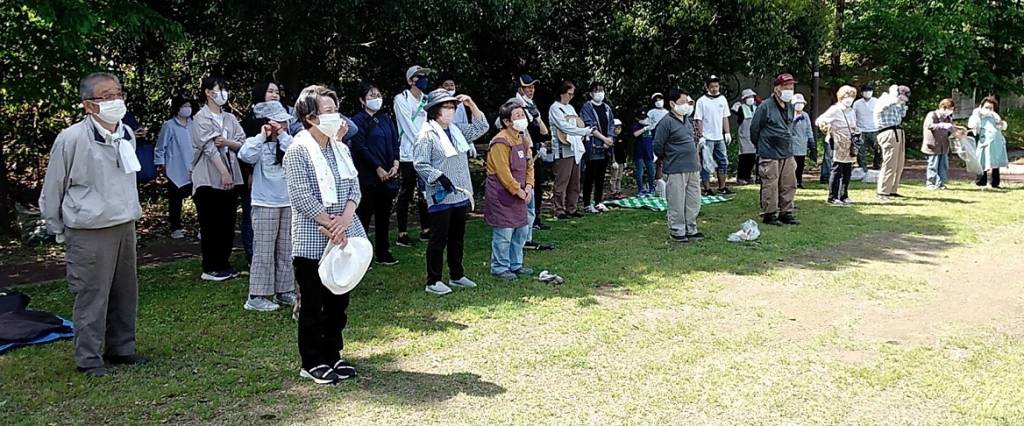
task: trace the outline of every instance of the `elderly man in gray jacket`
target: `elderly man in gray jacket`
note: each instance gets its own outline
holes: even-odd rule
[[[688,95],[677,89],[671,89],[665,98],[669,112],[658,124],[654,133],[654,153],[663,160],[663,171],[666,177],[666,199],[668,204],[667,217],[671,240],[679,242],[698,241],[704,239],[704,235],[697,230],[697,219],[701,206],[701,164],[691,115],[694,108]]]
[[[80,80],[80,94],[87,117],[60,132],[52,148],[39,202],[42,216],[49,231],[66,243],[67,281],[75,298],[73,312],[75,327],[75,360],[79,371],[91,376],[103,376],[108,374],[103,361],[113,364],[138,364],[146,361],[135,353],[137,306],[136,240],[135,221],[141,217],[135,174],[141,168],[135,153],[135,139],[132,131],[121,122],[126,110],[121,84],[113,74],[93,73]]]

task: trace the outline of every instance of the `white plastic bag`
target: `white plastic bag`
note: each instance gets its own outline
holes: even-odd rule
[[[853,181],[863,181],[865,178],[867,173],[862,169],[858,167],[856,167],[852,170],[850,180]]]
[[[879,170],[868,170],[863,177],[862,182],[869,183],[877,183],[879,176]]]
[[[963,139],[955,141],[956,154],[965,164],[965,169],[970,173],[976,175],[980,174],[982,171],[980,160],[977,155],[977,148],[974,137],[964,137]]]
[[[753,220],[747,220],[741,225],[741,229],[728,237],[728,241],[733,242],[753,241],[759,238],[760,232],[757,223]]]
[[[666,189],[667,183],[663,178],[655,180],[655,192],[657,197],[666,197]]]

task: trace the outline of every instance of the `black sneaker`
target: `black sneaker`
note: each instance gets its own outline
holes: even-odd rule
[[[391,266],[399,264],[399,261],[395,258],[390,253],[377,257],[376,262],[379,264],[386,266]]]
[[[533,229],[538,230],[550,230],[551,228],[552,227],[548,225],[540,222],[537,222],[533,227]]]
[[[399,235],[396,241],[396,245],[404,247],[411,247],[415,244],[414,243],[410,237],[406,234],[401,234],[403,235]]]
[[[332,368],[326,365],[319,365],[309,370],[303,369],[300,370],[300,377],[310,379],[319,384],[333,384],[340,380],[339,376],[332,369]]]
[[[423,231],[425,232],[421,232],[419,238],[421,242],[429,242],[430,240],[430,235],[431,235],[429,231]]]
[[[902,198],[903,196],[897,193],[892,193],[888,195],[890,196],[888,197],[897,198]]]
[[[575,212],[571,213],[570,212],[569,216],[575,218],[582,218],[586,216],[582,213],[583,212],[577,211]]]
[[[104,360],[112,365],[140,365],[148,363],[150,361],[148,359],[142,356],[135,354],[131,355],[123,355],[125,356],[110,355],[104,356]]]
[[[356,370],[351,364],[343,360],[339,360],[334,364],[333,369],[334,374],[338,376],[338,380],[343,380],[351,378],[357,376]]]
[[[97,367],[87,368],[79,367],[75,367],[78,371],[89,377],[102,377],[106,376],[110,374],[109,370],[102,366]]]
[[[779,221],[779,218],[774,214],[766,214],[763,218],[763,223],[765,224],[779,226],[783,226],[783,223]]]
[[[798,225],[801,223],[790,213],[785,213],[780,215],[778,221],[784,224],[791,225]]]
[[[690,241],[700,241],[705,239],[705,237],[703,233],[697,232],[699,233],[692,234],[685,237]]]
[[[236,270],[233,266],[229,266],[226,272],[231,275],[232,278],[236,278],[240,276],[241,274],[240,272]]]
[[[571,218],[568,214],[564,213],[560,213],[562,214],[558,214],[556,217],[557,220],[568,220]]]
[[[670,239],[674,242],[686,243],[690,240],[685,236],[670,235]]]
[[[533,242],[535,241],[527,241],[524,245],[524,249],[546,251],[553,250],[554,246],[552,244]]]
[[[734,194],[732,193],[734,192],[727,187],[723,187],[725,188],[720,188],[718,191],[719,194],[725,194],[723,195]]]

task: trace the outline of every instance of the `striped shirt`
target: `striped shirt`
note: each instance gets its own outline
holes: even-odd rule
[[[321,213],[341,216],[348,202],[342,202],[328,207],[324,207],[312,162],[306,149],[299,144],[292,144],[286,153],[284,159],[287,176],[287,184],[292,213],[292,258],[299,257],[311,259],[320,259],[329,240],[319,232],[320,224],[314,219]],[[321,150],[334,176],[338,200],[351,200],[358,204],[361,198],[360,186],[357,179],[341,179],[338,169],[338,162],[330,145],[334,140]],[[358,217],[353,215],[352,222],[346,232],[347,237],[365,237],[366,233]],[[339,147],[343,155],[351,155],[348,147],[343,144]]]

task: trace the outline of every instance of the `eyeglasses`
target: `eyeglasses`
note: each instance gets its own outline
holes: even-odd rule
[[[87,98],[84,100],[97,101],[125,100],[126,94],[122,92],[120,93],[111,94],[103,97],[97,97]]]

